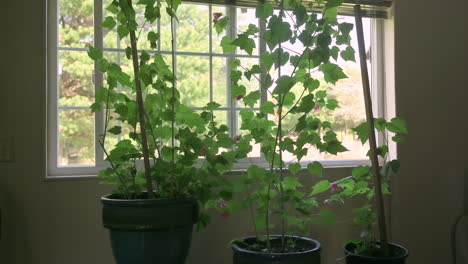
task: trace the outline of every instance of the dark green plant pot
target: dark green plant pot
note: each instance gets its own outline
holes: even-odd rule
[[[370,256],[355,254],[354,251],[357,244],[349,243],[344,246],[344,250],[346,255],[346,263],[349,264],[405,264],[407,258],[409,254],[408,250],[402,246],[394,243],[389,243],[390,256],[386,257],[380,256]]]
[[[198,217],[198,204],[196,199],[191,197],[172,199],[143,199],[127,200],[117,199],[111,195],[107,195],[100,198],[103,205],[103,225],[110,230],[111,243],[114,257],[117,264],[184,264],[190,247],[192,235],[192,228]]]
[[[245,248],[247,248],[245,244],[251,245],[256,243],[256,237],[246,237],[236,241],[231,242],[231,246],[233,251],[233,263],[236,264],[303,264],[320,264],[320,256],[321,244],[317,241],[313,239],[303,237],[291,236],[286,236],[289,238],[293,238],[305,248],[307,248],[301,252],[281,253],[270,253],[254,251]],[[273,235],[273,237],[281,237],[278,235]]]

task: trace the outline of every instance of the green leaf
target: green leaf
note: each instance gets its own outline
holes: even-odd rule
[[[349,23],[340,23],[338,26],[338,27],[340,31],[343,35],[348,36],[351,31],[353,30],[354,26],[353,24]]]
[[[368,176],[370,172],[370,170],[369,166],[357,166],[359,167],[355,167],[352,171],[352,176],[358,180],[362,179],[364,177]]]
[[[101,25],[101,26],[105,28],[112,29],[115,27],[116,23],[113,17],[109,16],[105,18],[105,19]]]
[[[337,46],[335,46],[331,48],[330,50],[330,54],[336,61],[338,58],[338,57],[340,50]]]
[[[218,109],[221,105],[215,102],[211,102],[207,104],[203,109],[208,111],[212,111]]]
[[[253,91],[243,98],[244,104],[252,108],[253,108],[258,101],[263,96],[260,93],[260,91]]]
[[[231,93],[233,98],[234,98],[238,95],[240,95],[244,96],[246,93],[246,87],[243,85],[233,85],[229,88],[231,88]]]
[[[307,166],[308,170],[311,174],[317,175],[321,177],[323,174],[323,167],[321,163],[316,161],[315,161],[311,163],[310,162]]]
[[[171,18],[175,18],[177,22],[179,22],[178,18],[175,12],[175,9],[169,8],[171,7],[166,7],[166,12]],[[170,1],[172,0],[168,0],[166,1]]]
[[[245,32],[246,34],[250,35],[254,35],[259,32],[260,32],[260,30],[257,26],[253,24],[250,24],[249,23],[248,28]]]
[[[223,53],[227,53],[234,52],[236,50],[236,46],[234,45],[232,45],[232,39],[230,37],[226,36],[224,36],[221,41],[221,46],[223,50]]]
[[[368,140],[369,136],[369,129],[370,127],[368,122],[363,122],[365,123],[361,123],[358,127],[351,129],[356,132],[359,139],[361,140],[362,144],[363,144]]]
[[[237,46],[242,50],[246,51],[249,55],[252,55],[253,51],[253,50],[255,47],[255,41],[252,39],[247,36],[249,35],[243,34],[242,34],[237,37],[239,38],[234,39],[231,44]]]
[[[104,73],[105,72],[106,72],[109,66],[109,62],[105,59],[101,58],[102,59],[97,60],[97,67],[99,71]]]
[[[374,124],[375,128],[379,131],[384,131],[385,127],[386,129],[386,124],[387,124],[386,120],[382,118],[375,118],[374,120]]]
[[[312,193],[309,195],[313,196],[317,194],[322,193],[330,189],[330,182],[327,180],[323,180],[315,184],[312,188]]]
[[[405,121],[403,119],[396,117],[390,120],[392,121],[388,123],[387,124],[386,126],[389,131],[396,133],[400,133],[407,134],[408,132]]]
[[[355,50],[350,46],[348,46],[345,50],[340,53],[341,57],[346,61],[355,61]]]
[[[290,28],[291,26],[288,22],[284,22],[276,16],[272,16],[269,21],[268,26],[269,29],[270,27],[269,35],[270,33],[269,39],[267,39],[267,44],[271,47],[278,44],[279,43],[285,42],[290,40],[292,36],[292,32]]]
[[[159,33],[156,33],[152,31],[150,31],[147,36],[148,41],[150,42],[151,48],[156,48],[157,44],[157,42],[160,37]]]
[[[173,10],[176,11],[182,2],[182,0],[166,0],[167,5],[171,7],[172,7]]]
[[[315,90],[320,87],[320,81],[315,79],[311,79],[308,83],[307,88],[309,92],[313,92]]]
[[[338,80],[347,78],[346,73],[345,75],[343,71],[338,65],[331,63],[325,63],[327,64],[322,64],[319,68],[324,74],[324,80],[330,83],[335,84]]]
[[[265,68],[266,72],[269,72],[273,64],[273,58],[271,54],[267,52],[263,52],[260,59],[261,62]]]
[[[130,60],[132,55],[132,51],[131,47],[127,47],[125,50],[125,52],[126,58]]]
[[[111,134],[117,135],[121,134],[121,126],[114,126],[114,127],[108,130],[108,132],[113,133]]]
[[[277,85],[275,89],[274,89],[272,93],[275,94],[285,94],[289,92],[291,88],[295,85],[295,78],[285,75],[283,75],[276,81]]]
[[[286,190],[294,190],[298,187],[301,187],[302,185],[298,180],[296,177],[290,176],[285,176],[283,182],[283,188]]]
[[[245,104],[246,105],[252,108],[254,107],[254,106],[258,101],[261,97],[260,91],[256,90],[258,91],[254,91],[248,94],[247,96],[243,97],[243,101]]]
[[[267,102],[261,105],[260,108],[261,113],[268,114],[274,114],[274,109],[276,105],[272,102],[271,101],[267,101]]]
[[[259,1],[258,2],[256,7],[256,11],[255,13],[257,18],[259,18],[264,21],[267,22],[267,17],[273,15],[273,6],[268,2],[263,3]]]
[[[231,148],[232,146],[235,142],[228,134],[218,134],[216,138],[217,138],[219,146],[223,148]]]
[[[293,92],[288,92],[288,94],[287,92],[283,98],[283,102],[284,106],[292,106],[294,104],[296,96],[295,95]]]
[[[324,209],[320,211],[320,218],[312,218],[312,222],[319,224],[327,225],[334,224],[336,220],[336,217],[331,210],[327,209]]]
[[[332,20],[332,21],[336,20],[338,14],[338,10],[337,7],[332,7],[330,8],[326,8],[324,11],[323,18],[328,20]]]
[[[225,16],[214,23],[214,26],[216,31],[218,35],[222,33],[226,28],[228,24],[229,21],[229,17]]]
[[[298,112],[302,112],[306,113],[310,112],[315,106],[314,97],[313,93],[303,97],[300,104],[297,108],[296,111]]]
[[[103,58],[103,54],[102,50],[101,50],[97,48],[92,47],[94,46],[89,45],[88,48],[89,48],[88,53],[88,55],[91,59],[96,60]]]
[[[339,102],[335,99],[331,99],[327,100],[327,102],[326,107],[331,110],[336,110],[334,109],[339,108]]]
[[[253,119],[254,115],[254,112],[248,109],[244,109],[240,110],[239,114],[241,117],[243,122],[249,121]]]
[[[117,29],[118,34],[120,38],[122,38],[126,37],[129,33],[129,28],[128,30],[127,26],[123,25],[119,25]]]
[[[290,165],[289,163],[288,169],[292,172],[290,173],[295,174],[301,170],[301,166],[300,163],[292,163]]]
[[[118,6],[113,3],[112,3],[106,7],[106,11],[107,10],[112,13],[115,14],[117,14],[119,11]]]

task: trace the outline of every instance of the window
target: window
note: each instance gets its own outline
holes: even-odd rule
[[[103,114],[94,114],[88,109],[94,100],[94,93],[103,85],[103,78],[87,55],[87,43],[104,50],[104,57],[120,65],[124,71],[131,74],[130,62],[124,53],[128,43],[119,39],[116,31],[108,31],[99,27],[103,18],[110,15],[104,7],[108,6],[112,0],[49,0],[48,43],[48,176],[92,175],[105,166],[104,155],[97,140],[103,129]],[[176,32],[176,73],[178,77],[177,87],[182,95],[181,101],[196,110],[212,100],[223,105],[215,113],[217,119],[228,125],[232,136],[239,134],[240,120],[238,116],[242,106],[230,97],[229,61],[239,59],[243,65],[247,66],[258,63],[263,44],[261,40],[257,41],[255,50],[251,56],[240,50],[234,54],[224,54],[219,44],[223,36],[216,33],[212,24],[213,13],[224,13],[232,18],[226,34],[233,38],[251,23],[261,27],[259,20],[255,18],[255,10],[251,8],[206,4],[184,3],[178,10],[179,23]],[[338,83],[329,90],[340,102],[341,107],[332,114],[325,110],[320,110],[320,114],[336,124],[340,138],[345,146],[352,151],[336,156],[325,155],[310,149],[307,158],[324,161],[324,165],[352,165],[364,163],[367,149],[351,134],[350,129],[365,119],[364,108],[362,97],[361,78],[358,63],[338,61],[350,78]],[[153,53],[160,53],[170,61],[170,17],[162,12],[162,19],[151,25],[145,24],[140,35],[146,37],[145,30],[151,28],[161,34],[156,50],[152,50],[142,36],[138,49]],[[367,44],[373,47],[371,58],[376,58],[381,48],[378,41],[381,32],[378,20],[366,18],[364,22]],[[380,66],[376,59],[372,59],[371,64],[375,97],[380,97]],[[239,164],[240,169],[251,163],[262,163],[260,146],[255,146],[249,158]],[[259,82],[252,77],[252,81],[244,85],[253,91],[259,89]],[[294,52],[297,44],[285,45],[290,52]],[[121,138],[113,137],[105,144],[114,144]],[[353,24],[353,17],[343,17],[339,18]],[[143,20],[144,10],[137,10]],[[262,90],[262,97],[267,98],[267,92]],[[357,43],[353,39],[353,44],[357,52]],[[383,104],[379,104],[375,107],[380,109]]]

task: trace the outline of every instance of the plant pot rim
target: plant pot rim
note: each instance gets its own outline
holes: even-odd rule
[[[371,260],[377,260],[381,259],[390,260],[395,260],[399,259],[406,258],[409,256],[409,250],[404,247],[398,244],[394,243],[388,243],[389,245],[402,250],[403,252],[403,254],[397,256],[381,257],[374,257],[363,255],[357,254],[350,251],[346,248],[350,245],[355,243],[352,242],[349,242],[343,245],[343,250],[345,251],[346,255],[350,255],[355,256],[366,259]],[[375,241],[378,243],[380,243],[380,241]]]
[[[235,244],[236,241],[240,240],[244,241],[248,239],[252,239],[257,237],[256,236],[252,236],[242,237],[242,238],[230,241],[231,248],[235,251],[238,251],[247,254],[257,255],[270,256],[289,256],[300,255],[317,251],[319,251],[321,247],[321,243],[320,242],[316,240],[311,238],[291,235],[285,235],[285,237],[291,238],[295,238],[311,242],[315,244],[315,247],[311,249],[303,251],[298,252],[276,253],[254,251],[242,248]],[[282,235],[270,235],[270,237],[279,237]]]
[[[125,206],[126,205],[143,205],[150,204],[154,205],[161,204],[175,204],[191,202],[196,202],[197,200],[196,198],[192,196],[188,196],[172,198],[165,198],[143,199],[127,199],[115,198],[111,198],[113,194],[106,194],[101,197],[101,200],[102,204],[111,205]]]

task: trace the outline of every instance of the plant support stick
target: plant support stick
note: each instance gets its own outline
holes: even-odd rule
[[[147,140],[145,120],[145,112],[143,103],[143,99],[141,87],[141,82],[139,78],[139,72],[138,55],[137,46],[136,35],[134,30],[130,30],[130,34],[132,53],[133,65],[135,78],[136,88],[136,95],[138,110],[140,126],[141,133],[144,162],[144,168],[145,172],[146,184],[148,199],[153,199],[154,197],[151,175],[150,169],[148,141]],[[129,0],[129,4],[131,5],[131,0]]]
[[[372,167],[372,171],[375,188],[376,207],[378,219],[378,225],[380,236],[380,242],[384,256],[388,256],[389,251],[388,248],[388,243],[386,227],[385,214],[381,184],[381,180],[379,170],[379,165],[377,153],[377,148],[374,124],[374,119],[372,111],[372,105],[369,80],[366,57],[363,29],[360,5],[356,5],[354,8],[355,13],[356,27],[359,51],[361,71],[363,90],[365,103],[366,117],[369,127],[369,134],[370,156]]]

